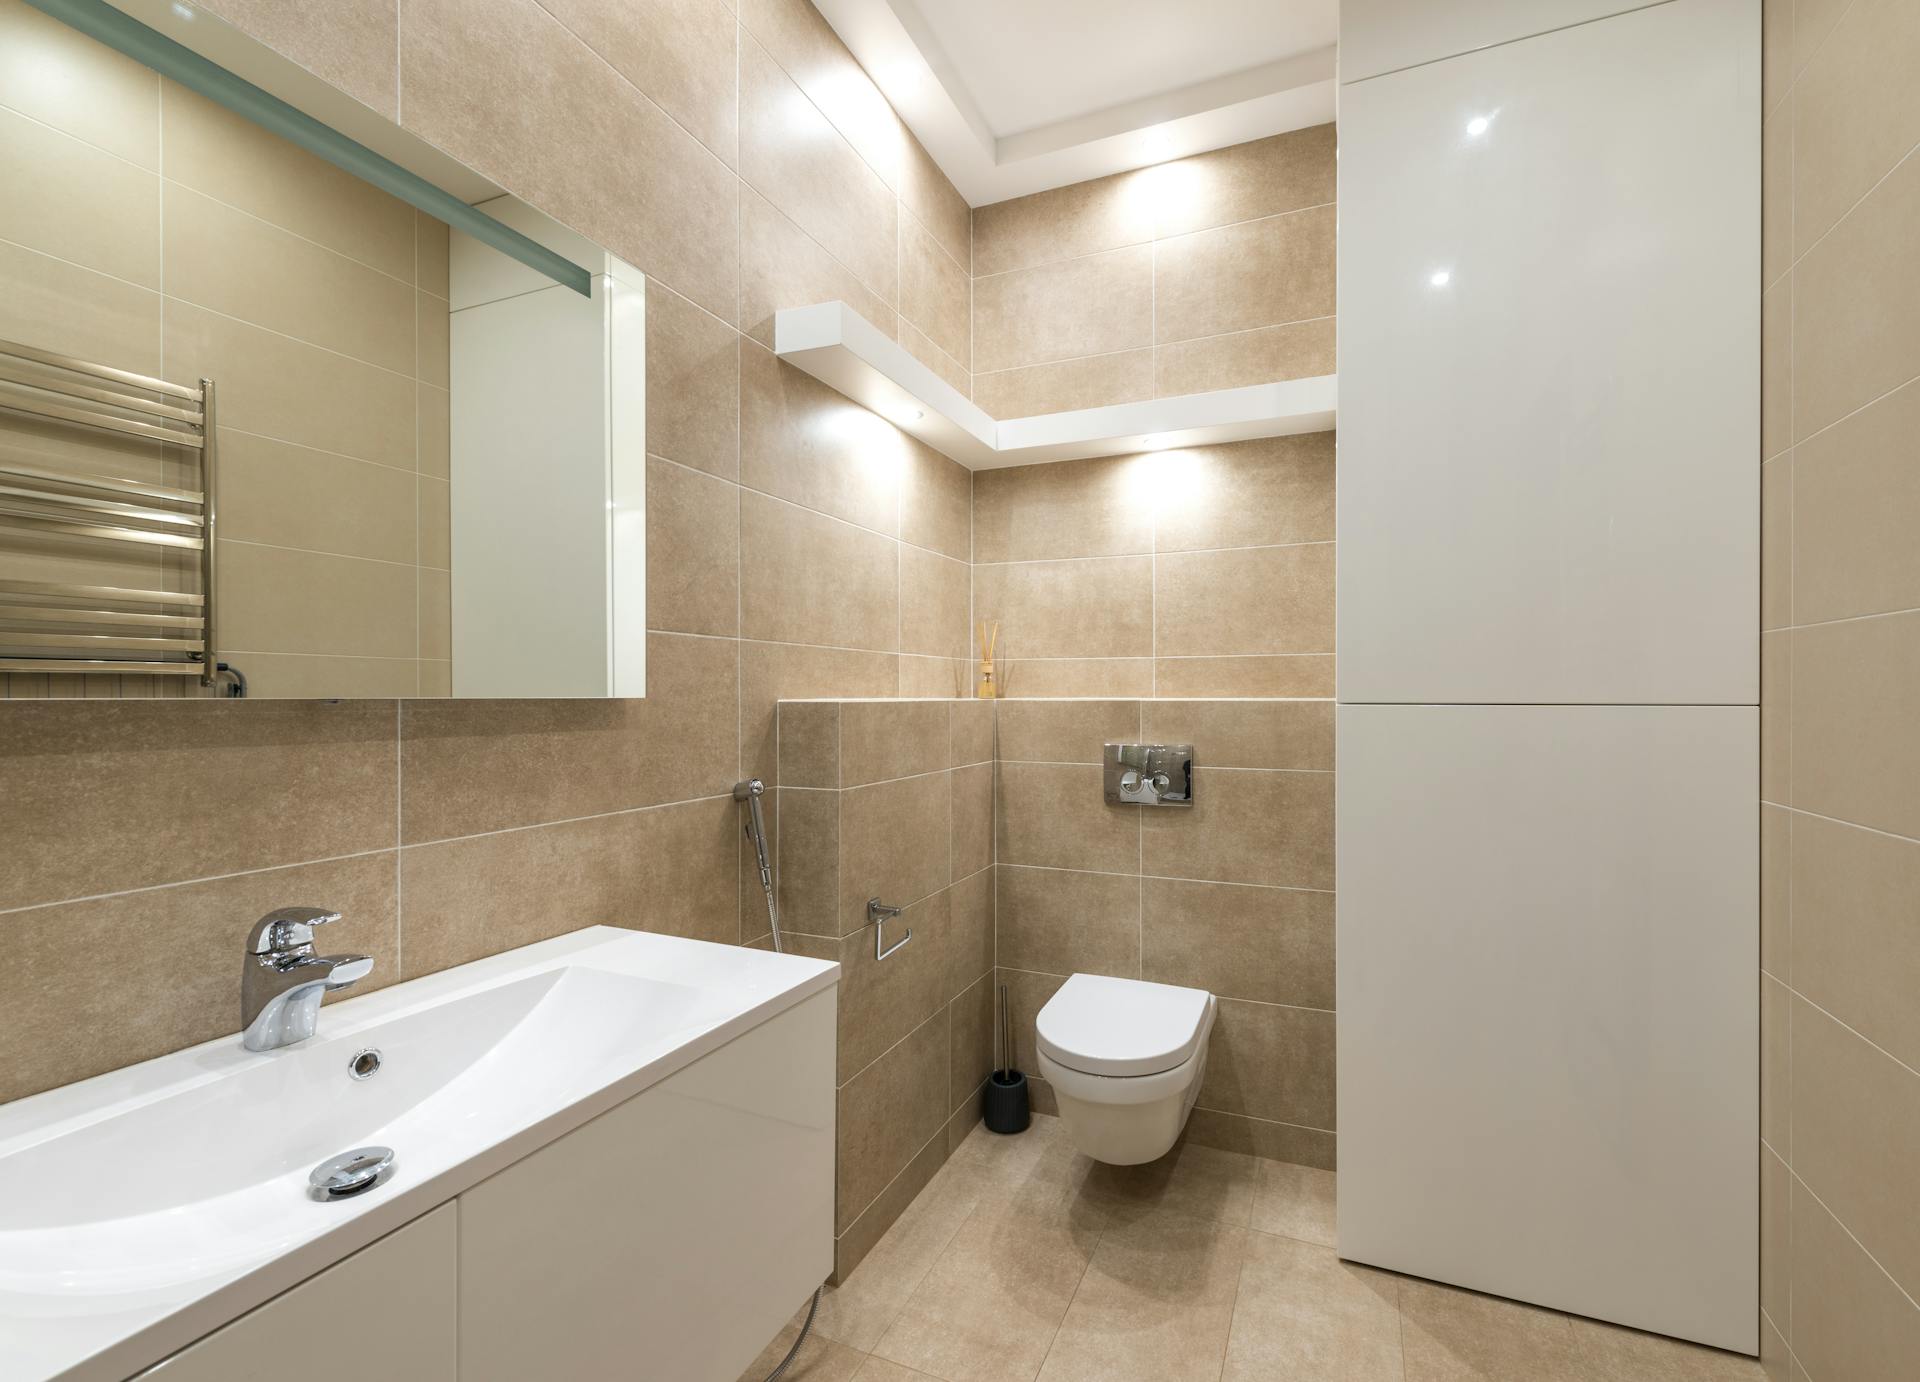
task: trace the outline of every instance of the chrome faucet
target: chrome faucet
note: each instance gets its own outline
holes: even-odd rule
[[[363,955],[316,956],[313,952],[313,927],[338,921],[342,914],[309,907],[291,907],[274,910],[255,923],[249,935],[243,962],[242,995],[243,1046],[249,1051],[268,1051],[312,1037],[316,1029],[319,1005],[326,992],[346,988],[372,972],[373,958]]]

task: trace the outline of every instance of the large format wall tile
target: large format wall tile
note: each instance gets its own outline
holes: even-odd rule
[[[1150,553],[1153,549],[1155,515],[1141,500],[1138,457],[1115,457],[983,470],[975,476],[974,489],[973,561],[991,563]]]
[[[16,0],[0,14],[0,87],[9,108],[148,170],[158,171],[159,122],[154,96],[161,82],[151,68],[87,38],[57,19]],[[58,71],[59,80],[35,79]]]
[[[909,215],[900,221],[899,268],[900,275],[899,300],[901,315],[918,327],[942,350],[964,366],[972,359],[971,281],[964,268],[956,262],[936,238]]]
[[[1792,596],[1787,614],[1795,621],[1808,623],[1920,607],[1920,544],[1912,540],[1920,522],[1920,380],[1914,381],[1797,446],[1790,460],[1791,490]]]
[[[1164,237],[1268,217],[1331,203],[1335,200],[1335,125],[1328,123],[1215,150],[1152,169],[1157,235]]]
[[[1854,1234],[1879,1263],[1910,1295],[1920,1283],[1920,1077],[1805,1001],[1796,998],[1792,1018],[1792,1160],[1794,1173]]]
[[[1913,226],[1920,223],[1920,160],[1908,158],[1799,261],[1793,273],[1792,344],[1793,435],[1800,441],[1920,373],[1920,266],[1912,253]]]
[[[1793,105],[1793,223],[1796,252],[1805,252],[1920,141],[1920,92],[1910,78],[1920,59],[1920,12],[1899,0],[1867,0],[1850,6],[1799,77]]]
[[[757,43],[744,43],[740,57],[741,105],[741,177],[842,262],[885,302],[896,301],[896,262],[897,204],[889,186],[853,149]]]
[[[997,862],[1111,872],[1133,872],[1140,864],[1140,812],[1137,808],[1110,806],[1104,802],[1101,770],[1096,764],[1004,763],[998,765],[995,816]]]
[[[0,1077],[0,1103],[238,1031],[236,967],[249,929],[258,918],[296,898],[342,911],[344,919],[325,933],[331,949],[375,956],[375,970],[351,992],[362,993],[400,979],[395,855],[386,851],[150,889],[133,898],[101,898],[44,906],[0,917],[0,938],[9,959],[0,969],[0,1044],[12,1055]],[[101,956],[127,954],[130,945],[139,952],[139,964],[100,963]],[[128,935],[129,905],[138,909],[138,938]]]
[[[1790,889],[1790,920],[1780,924],[1791,936],[1791,961],[1769,970],[1786,976],[1797,992],[1911,1067],[1920,1068],[1920,1006],[1911,1001],[1920,984],[1920,927],[1913,924],[1920,898],[1920,843],[1804,814],[1791,818],[1790,863],[1777,864],[1780,886]],[[1780,834],[1788,833],[1786,812],[1773,812],[1781,824]]]
[[[1790,724],[1792,804],[1805,810],[1907,836],[1920,836],[1920,715],[1916,715],[1916,688],[1920,688],[1920,611],[1798,628],[1791,633],[1791,692]]]
[[[901,480],[908,454],[906,440],[890,423],[855,405],[842,394],[748,340],[740,346],[740,482],[747,487],[891,537],[898,535]]]
[[[0,106],[0,177],[17,192],[0,205],[0,237],[148,288],[160,287],[157,223],[161,212],[160,181],[154,173]]]
[[[647,397],[646,442],[649,453],[729,479],[737,478],[739,454],[739,352],[744,348],[726,322],[662,286],[649,284],[647,303]]]
[[[1331,317],[1249,329],[1229,334],[1166,344],[1154,350],[1153,397],[1169,397],[1336,373],[1335,324]]]
[[[950,1051],[946,1008],[942,1008],[841,1088],[838,1096],[837,1231],[843,1234],[916,1154],[945,1125]]]
[[[1151,250],[1140,246],[974,280],[974,368],[984,372],[1151,345],[1154,333],[1154,274]]]
[[[666,285],[730,321],[735,313],[738,278],[734,256],[739,224],[739,184],[729,167],[531,0],[407,0],[399,45],[406,126],[536,206],[550,212]],[[608,159],[617,153],[625,175],[608,176]],[[502,92],[527,92],[531,99],[502,100]]]
[[[349,0],[317,10],[303,6],[289,6],[273,0],[215,0],[207,8],[389,118],[398,116],[399,0]]]
[[[738,139],[736,20],[725,0],[624,0],[539,0],[542,5],[689,132],[729,164],[735,163]]]
[[[1089,973],[1131,978],[1141,977],[1141,884],[1134,873],[1100,873],[1002,864],[996,867],[997,963],[1007,968],[1055,974]]]
[[[1153,179],[1143,173],[1123,173],[977,208],[974,214],[974,274],[984,277],[1060,260],[1078,258],[1150,241],[1154,235]]]
[[[402,839],[409,844],[729,793],[737,775],[735,645],[731,640],[654,633],[648,640],[649,697],[631,700],[500,700],[418,701],[405,704],[401,719]]]
[[[741,496],[740,523],[743,636],[752,639],[870,649],[893,649],[898,635],[898,544],[881,535],[748,491]]]
[[[740,213],[739,260],[740,329],[771,350],[774,343],[773,318],[783,308],[837,300],[845,302],[884,334],[892,335],[894,315],[890,305],[786,215],[749,186],[739,188]]]
[[[1289,322],[1328,317],[1334,314],[1333,209],[1323,207],[1169,239],[1157,246],[1154,267],[1154,341],[1173,342]]]
[[[974,619],[1001,623],[997,657],[1093,658],[1147,654],[1151,649],[1150,617],[1153,606],[1153,560],[1147,557],[1123,557],[974,567]]]
[[[1334,1003],[1333,895],[1329,893],[1156,878],[1143,879],[1141,898],[1141,977],[1151,981],[1205,989],[1220,996],[1331,1010]]]
[[[1334,635],[1334,547],[1330,542],[1282,547],[1265,547],[1165,555],[1156,559],[1154,651],[1160,656],[1225,655],[1332,652]]]
[[[1208,1108],[1312,1128],[1334,1129],[1334,1014],[1223,998],[1210,1043],[1208,1067],[1198,1102]]]
[[[7,788],[0,795],[0,836],[7,840],[7,869],[0,871],[0,911],[391,847],[396,817],[394,705],[380,702],[161,703],[130,700],[101,703],[46,702],[8,705],[0,718],[0,756]],[[217,781],[220,790],[192,796],[192,782]]]
[[[973,401],[994,419],[1006,419],[1108,406],[1154,397],[1154,350],[1142,348],[974,375]]]
[[[911,138],[876,86],[808,0],[742,0],[737,6],[740,22],[887,185],[896,188],[901,180],[900,166]]]
[[[1142,812],[1142,871],[1154,876],[1331,890],[1334,885],[1333,773],[1324,772],[1264,771],[1208,768],[1196,767],[1193,805],[1178,810],[1160,809]]]

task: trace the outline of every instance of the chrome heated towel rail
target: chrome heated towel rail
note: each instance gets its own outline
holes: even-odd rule
[[[193,388],[0,339],[0,413],[184,449],[193,459],[199,487],[177,487],[25,463],[9,448],[0,448],[0,544],[11,535],[20,551],[77,543],[176,549],[196,556],[198,591],[147,589],[12,578],[0,579],[0,673],[116,673],[192,676],[209,687],[216,681],[216,455],[213,381],[204,378]]]

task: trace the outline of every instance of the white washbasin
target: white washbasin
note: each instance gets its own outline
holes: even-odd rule
[[[316,1038],[269,1054],[244,1052],[236,1035],[0,1108],[0,1382],[124,1376],[319,1270],[836,980],[835,964],[600,926],[326,1007]],[[398,1166],[389,1181],[352,1199],[321,1203],[307,1196],[307,1174],[327,1157],[371,1143],[393,1148]],[[349,1074],[355,1055],[377,1049],[379,1072],[361,1081]]]

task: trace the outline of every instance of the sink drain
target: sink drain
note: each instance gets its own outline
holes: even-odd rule
[[[314,1200],[329,1201],[353,1197],[372,1189],[390,1177],[397,1164],[394,1150],[383,1146],[368,1146],[345,1152],[316,1166],[309,1175],[309,1194]]]
[[[367,1080],[379,1071],[383,1062],[382,1053],[376,1048],[365,1048],[356,1052],[350,1061],[348,1069],[350,1077],[357,1081]]]

